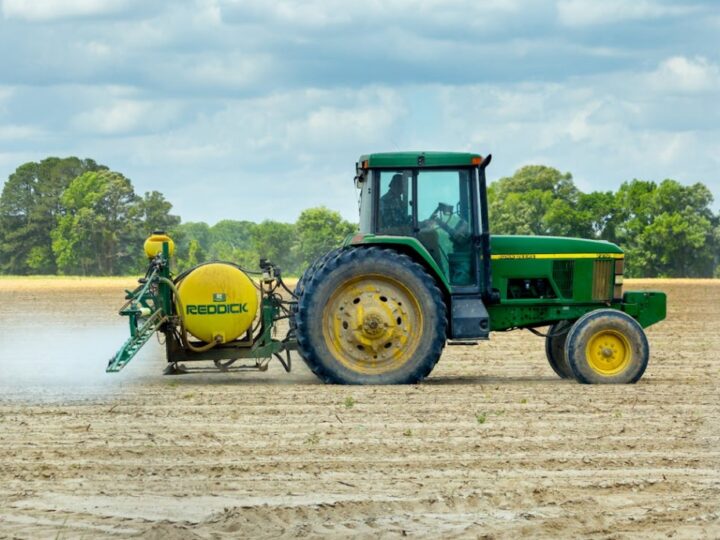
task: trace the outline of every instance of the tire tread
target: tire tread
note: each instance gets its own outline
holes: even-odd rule
[[[323,382],[333,384],[345,384],[354,382],[343,380],[323,365],[318,352],[309,335],[308,324],[311,313],[310,306],[315,290],[329,275],[341,267],[367,257],[376,257],[391,258],[414,274],[427,289],[438,312],[440,331],[436,332],[423,360],[414,371],[403,383],[416,383],[428,376],[438,361],[445,345],[447,327],[448,327],[446,306],[441,293],[434,280],[423,267],[408,256],[391,249],[376,247],[355,247],[332,251],[315,261],[302,278],[304,282],[298,298],[297,306],[293,314],[299,353],[312,372]],[[377,384],[384,384],[380,379]]]

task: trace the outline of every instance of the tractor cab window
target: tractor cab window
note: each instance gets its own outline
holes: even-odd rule
[[[408,170],[399,170],[397,171],[381,171],[380,176],[379,187],[378,230],[379,234],[398,235],[409,235],[412,231],[412,172]]]
[[[474,285],[476,279],[476,258],[473,253],[472,238],[472,187],[469,170],[419,170],[417,176],[417,202],[418,238],[430,253],[453,285],[458,286]]]

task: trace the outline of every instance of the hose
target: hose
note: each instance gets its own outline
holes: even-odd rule
[[[278,279],[279,283],[284,290],[290,294],[293,298],[297,298],[297,296],[294,292],[289,289],[280,276],[278,276]]]
[[[533,328],[525,328],[530,332],[539,337],[547,337],[551,338],[560,336],[568,333],[570,329],[570,325],[567,328],[562,330],[551,333],[549,332],[545,334],[538,331]]]
[[[193,352],[205,352],[213,348],[221,342],[222,338],[218,336],[215,337],[214,341],[203,346],[198,347],[191,344],[187,338],[187,333],[184,322],[184,310],[177,287],[173,281],[164,277],[160,276],[158,280],[168,285],[173,293],[175,306],[178,313],[178,317],[180,322],[180,336],[183,346],[192,351]]]

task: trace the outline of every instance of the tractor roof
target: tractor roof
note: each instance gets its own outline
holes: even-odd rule
[[[481,155],[474,153],[423,151],[406,152],[374,153],[361,156],[359,160],[362,165],[366,168],[403,167],[415,167],[419,166],[430,167],[469,166],[478,164],[483,160]]]

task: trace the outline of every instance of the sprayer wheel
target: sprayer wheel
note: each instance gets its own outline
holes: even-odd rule
[[[299,352],[312,371],[325,382],[349,384],[401,384],[419,382],[430,373],[440,357],[445,341],[447,324],[446,309],[441,294],[434,281],[421,266],[407,256],[390,249],[358,247],[343,250],[317,268],[305,283],[295,318]]]

